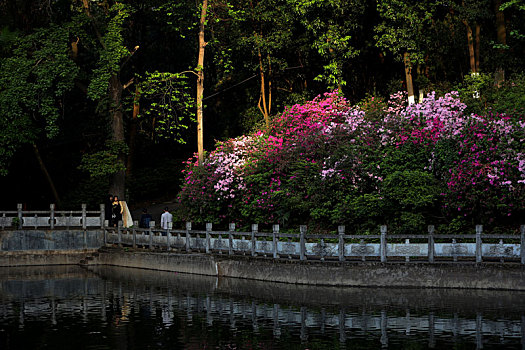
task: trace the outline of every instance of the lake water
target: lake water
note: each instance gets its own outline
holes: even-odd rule
[[[166,272],[110,267],[57,266],[53,267],[0,268],[0,349],[380,349],[482,349],[525,349],[525,293],[508,291],[413,289],[337,288],[302,286],[188,275]]]

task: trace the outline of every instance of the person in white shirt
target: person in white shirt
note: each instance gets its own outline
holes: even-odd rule
[[[161,216],[161,228],[167,230],[169,226],[168,226],[172,221],[173,217],[171,213],[169,211],[167,206],[164,210],[164,212]]]

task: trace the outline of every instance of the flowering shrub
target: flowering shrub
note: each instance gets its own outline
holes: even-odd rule
[[[422,225],[457,220],[489,223],[495,220],[505,220],[523,214],[523,201],[525,197],[525,151],[523,147],[525,122],[522,118],[503,115],[465,115],[466,105],[460,101],[456,91],[438,98],[433,92],[420,103],[407,106],[404,93],[394,94],[387,103],[370,99],[359,106],[352,106],[335,90],[302,105],[291,106],[274,119],[269,130],[218,143],[216,149],[209,153],[201,166],[197,166],[195,158],[189,160],[184,171],[185,182],[179,195],[180,219],[200,222],[234,222],[245,225],[253,223],[314,224],[331,227],[335,224],[345,224],[363,232],[374,229],[378,224],[387,223],[405,231],[421,230]]]

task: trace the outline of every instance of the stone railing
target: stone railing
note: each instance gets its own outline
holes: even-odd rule
[[[428,232],[419,235],[405,234],[387,234],[387,226],[381,226],[379,234],[371,235],[358,235],[346,234],[344,226],[339,226],[337,234],[327,235],[309,234],[306,226],[301,226],[297,233],[279,233],[279,225],[273,225],[271,232],[260,232],[258,225],[254,224],[250,232],[237,232],[234,224],[230,224],[228,231],[212,231],[212,224],[206,224],[205,230],[193,230],[191,222],[186,223],[184,230],[171,229],[163,230],[154,228],[156,223],[152,222],[150,229],[133,228],[109,228],[104,231],[104,243],[164,249],[168,251],[175,249],[179,251],[213,253],[232,255],[239,254],[245,255],[304,260],[308,259],[343,261],[347,260],[378,261],[382,262],[393,261],[425,261],[432,263],[439,261],[474,261],[478,264],[484,260],[507,261],[518,261],[525,265],[525,225],[521,225],[519,235],[503,234],[484,234],[482,225],[477,225],[474,233],[450,235],[436,233],[434,226],[428,226]]]
[[[75,211],[55,210],[55,205],[51,204],[49,210],[41,211],[23,210],[22,204],[18,204],[16,211],[0,211],[0,226],[2,230],[6,229],[43,228],[55,229],[56,228],[80,228],[84,229],[91,228],[104,228],[104,204],[100,204],[100,209],[95,211],[88,211],[86,204],[81,204],[81,210]]]

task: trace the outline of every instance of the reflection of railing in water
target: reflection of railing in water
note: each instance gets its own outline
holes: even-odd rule
[[[206,224],[206,230],[192,230],[192,224],[188,222],[185,230],[169,229],[155,229],[153,223],[151,229],[131,228],[110,228],[105,231],[104,242],[112,244],[149,247],[151,250],[155,247],[168,250],[176,249],[188,252],[194,251],[232,255],[239,254],[255,256],[260,255],[282,258],[306,260],[311,259],[327,260],[332,259],[343,261],[347,259],[376,260],[387,262],[389,257],[403,258],[406,262],[416,259],[422,259],[432,263],[438,260],[451,260],[455,262],[459,259],[472,259],[479,263],[486,259],[495,259],[501,262],[516,260],[525,265],[525,249],[520,248],[525,245],[525,225],[520,226],[520,235],[484,234],[482,225],[477,225],[475,234],[447,235],[435,233],[434,226],[428,226],[428,233],[419,235],[406,235],[402,234],[388,235],[386,226],[381,226],[380,235],[346,235],[344,226],[338,226],[338,235],[308,235],[306,226],[301,226],[298,233],[279,233],[279,225],[273,225],[273,232],[259,232],[258,225],[252,225],[252,232],[237,232],[234,224],[230,224],[228,231],[212,231],[212,224]]]
[[[216,294],[194,295],[183,295],[173,294],[171,288],[159,288],[159,286],[129,285],[121,281],[116,282],[91,278],[83,279],[42,281],[41,285],[16,281],[5,281],[0,284],[1,305],[0,312],[3,320],[17,316],[22,327],[26,319],[41,316],[50,318],[52,323],[56,325],[58,314],[63,313],[86,320],[88,316],[98,315],[103,322],[107,321],[107,310],[117,310],[119,321],[129,317],[131,312],[137,312],[146,305],[152,311],[156,309],[161,311],[164,326],[173,325],[175,317],[185,317],[190,321],[199,313],[210,325],[219,322],[234,329],[242,323],[244,327],[251,326],[255,332],[261,327],[273,329],[274,337],[279,338],[287,326],[299,330],[301,339],[306,340],[310,332],[337,334],[342,343],[352,336],[368,333],[376,334],[384,347],[388,345],[389,337],[400,335],[426,335],[430,346],[439,337],[453,338],[460,337],[475,340],[478,348],[482,347],[484,336],[498,336],[502,339],[519,339],[525,345],[525,315],[518,316],[514,319],[502,320],[496,317],[490,319],[485,317],[483,312],[477,312],[475,318],[468,318],[456,313],[451,317],[441,316],[434,312],[416,312],[408,307],[404,309],[393,309],[379,306],[371,311],[361,312],[362,306],[349,307],[345,308],[334,306],[313,309],[302,305],[287,306],[274,302],[267,303],[245,300]],[[41,288],[43,284],[46,288],[37,299],[31,299],[31,289]],[[19,293],[19,288],[26,288],[28,293]]]

